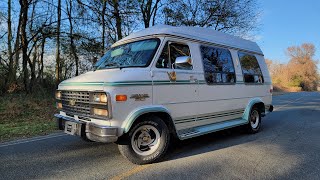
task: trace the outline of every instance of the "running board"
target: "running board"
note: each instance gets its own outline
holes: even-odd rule
[[[236,120],[231,120],[223,122],[212,124],[196,127],[190,129],[186,131],[187,130],[183,130],[180,134],[179,132],[179,138],[182,140],[198,136],[205,134],[222,130],[238,126],[243,125],[248,123],[248,121],[243,119],[234,119]]]

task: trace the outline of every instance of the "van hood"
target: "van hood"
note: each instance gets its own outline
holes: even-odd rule
[[[82,82],[80,83],[88,82],[92,83],[97,82],[104,82],[111,81],[115,79],[115,77],[118,77],[120,73],[122,73],[123,72],[119,69],[112,69],[108,70],[103,70],[91,71],[72,78],[66,80],[60,83],[63,83],[61,84],[68,83],[73,83]]]
[[[101,88],[94,87],[97,86],[101,87],[110,85],[115,85],[119,83],[131,82],[136,81],[134,82],[145,81],[151,81],[151,78],[150,69],[146,68],[125,68],[121,69],[108,69],[92,71],[86,73],[66,80],[61,82],[59,85],[59,89],[96,89],[96,90]]]

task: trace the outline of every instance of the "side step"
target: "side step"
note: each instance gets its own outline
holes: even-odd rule
[[[182,140],[198,136],[213,132],[214,132],[230,128],[246,124],[248,123],[246,120],[242,119],[233,119],[235,120],[231,120],[223,122],[196,127],[192,128],[189,130],[184,130],[180,133],[179,134],[179,138]]]

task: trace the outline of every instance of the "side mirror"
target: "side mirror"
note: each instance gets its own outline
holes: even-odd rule
[[[181,57],[177,57],[175,61],[175,65],[177,69],[191,69],[192,65],[192,62],[191,57],[187,56],[179,56]]]

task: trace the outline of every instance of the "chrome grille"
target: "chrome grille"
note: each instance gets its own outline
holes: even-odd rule
[[[75,115],[90,116],[91,113],[90,106],[88,103],[90,102],[90,99],[89,92],[83,91],[61,91],[62,109],[67,115],[71,116]],[[72,103],[70,103],[70,101],[75,101]]]
[[[90,100],[89,92],[85,91],[62,91],[61,94],[61,100],[64,101],[76,100],[78,102],[89,102]]]
[[[63,103],[63,112],[64,110],[67,114],[69,113],[73,115],[90,115],[90,106],[86,104],[77,104],[73,106],[67,104],[67,102]]]

